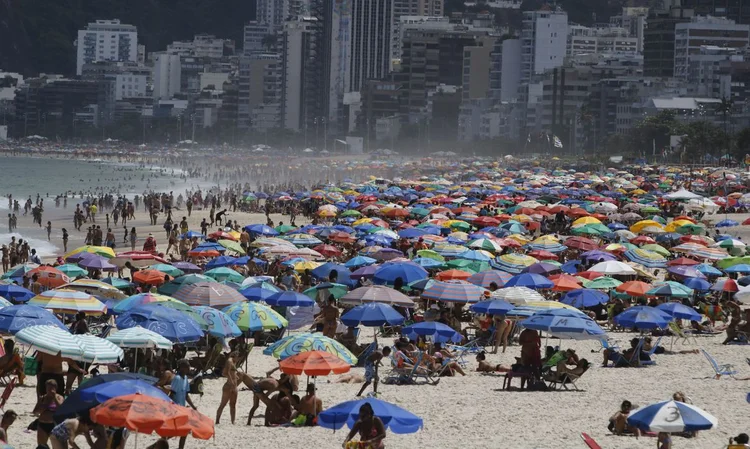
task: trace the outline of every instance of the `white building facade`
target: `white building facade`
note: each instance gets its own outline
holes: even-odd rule
[[[78,38],[76,42],[77,50],[77,75],[81,76],[83,64],[101,61],[123,61],[138,62],[138,50],[137,29],[134,25],[121,24],[117,18],[112,20],[98,20],[93,23],[89,23],[85,29],[78,31]]]
[[[181,86],[181,61],[179,55],[174,55],[163,53],[155,55],[153,70],[153,99],[171,99],[175,94],[180,92]]]
[[[676,24],[675,29],[674,64],[674,77],[686,79],[688,75],[692,56],[700,54],[701,46],[712,46],[745,51],[750,44],[750,25],[736,24],[733,20],[715,17],[694,17],[691,22]]]
[[[568,19],[567,13],[562,11],[540,10],[538,11],[528,11],[524,12],[521,37],[522,47],[521,76],[522,82],[528,82],[533,75],[543,73],[547,70],[559,67],[563,64],[567,51]]]

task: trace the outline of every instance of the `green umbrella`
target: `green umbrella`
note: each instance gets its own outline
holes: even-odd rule
[[[571,229],[571,233],[575,235],[582,235],[599,236],[612,232],[605,226],[598,224],[586,224],[586,225],[575,227]],[[602,227],[606,229],[606,231],[602,229]]]
[[[410,211],[411,215],[422,218],[430,214],[430,210],[422,208],[415,208]]]
[[[297,229],[297,227],[289,225],[280,225],[275,228],[275,230],[281,234],[285,234],[289,232],[293,231]]]
[[[618,280],[608,276],[603,276],[592,280],[587,281],[583,284],[585,288],[606,290],[613,289],[617,287],[623,283]]]
[[[428,258],[433,259],[437,261],[442,262],[445,260],[444,257],[433,250],[420,250],[418,251],[417,252],[417,256],[423,258]]]
[[[223,239],[218,241],[219,244],[227,249],[227,250],[235,252],[239,254],[244,255],[245,251],[238,242],[226,239]]]
[[[685,235],[701,235],[705,232],[705,228],[696,224],[689,223],[678,227],[675,232]]]
[[[68,276],[68,277],[73,278],[80,276],[87,275],[88,271],[74,264],[66,264],[56,267],[56,268]]]
[[[716,262],[716,268],[723,269],[731,267],[735,265],[742,264],[750,264],[750,256],[746,256],[742,257],[731,257],[720,260]]]
[[[480,261],[475,261],[463,259],[456,259],[448,262],[446,264],[448,267],[458,269],[469,272],[473,274],[480,272],[491,270],[490,264],[488,262]]]
[[[173,266],[168,264],[163,264],[161,263],[150,266],[151,269],[154,269],[169,275],[173,277],[178,277],[184,275],[183,271]]]
[[[226,280],[239,283],[243,283],[244,277],[236,271],[227,267],[218,267],[205,272],[204,274],[220,282]]]
[[[641,247],[641,249],[642,249],[654,252],[658,254],[666,257],[670,256],[671,253],[665,248],[660,245],[656,244],[648,244]]]
[[[648,217],[645,219],[649,219],[657,222],[663,225],[667,225],[667,220],[662,217],[658,215],[653,215],[655,216]]]
[[[659,213],[660,211],[660,209],[656,207],[652,206],[647,206],[640,209],[641,214],[642,213]]]
[[[344,217],[359,217],[363,215],[358,211],[353,209],[352,209],[351,209],[344,212],[339,216]]]
[[[325,298],[332,294],[336,299],[338,299],[345,295],[349,290],[347,286],[342,284],[334,283],[335,284],[327,283],[323,283],[308,289],[302,292],[305,295],[309,297],[314,300],[318,299],[319,290],[325,290]]]

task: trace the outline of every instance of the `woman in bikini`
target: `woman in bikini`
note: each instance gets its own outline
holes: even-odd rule
[[[507,346],[509,337],[513,327],[512,320],[507,320],[501,315],[495,315],[493,318],[495,330],[495,337],[494,346],[492,354],[497,354],[500,344],[502,344],[502,352],[505,353]]]
[[[342,446],[346,449],[350,447],[349,442],[359,432],[360,440],[355,447],[370,449],[384,449],[383,441],[386,436],[384,425],[380,418],[375,416],[372,407],[369,403],[365,403],[360,407],[359,414],[359,418],[350,431]]]
[[[220,424],[220,418],[224,408],[228,403],[230,408],[230,415],[232,424],[235,424],[236,409],[236,405],[238,394],[238,376],[234,360],[238,357],[236,352],[232,352],[226,360],[222,374],[226,377],[226,381],[222,388],[222,396],[220,404],[217,410],[216,419],[216,424]]]
[[[512,370],[507,367],[503,367],[501,364],[493,365],[487,362],[486,361],[486,353],[483,351],[477,354],[476,358],[478,365],[476,371],[479,372],[491,373],[496,372],[509,372]]]
[[[64,398],[57,393],[58,384],[54,379],[48,379],[44,385],[46,389],[45,394],[40,397],[32,413],[34,415],[38,417],[36,421],[37,433],[37,445],[46,445],[49,439],[51,433],[55,427],[53,416],[58,407],[63,403]]]

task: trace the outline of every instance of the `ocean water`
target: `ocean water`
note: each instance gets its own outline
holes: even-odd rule
[[[0,245],[4,244],[6,245],[10,243],[12,237],[16,237],[16,240],[22,239],[29,242],[30,247],[36,249],[37,253],[42,257],[49,257],[61,254],[62,250],[62,245],[56,246],[54,242],[50,242],[43,238],[31,237],[31,235],[38,235],[42,233],[38,231],[36,232],[28,230],[22,234],[15,232],[11,234],[5,233],[0,233]],[[61,244],[61,240],[58,237],[57,242]]]

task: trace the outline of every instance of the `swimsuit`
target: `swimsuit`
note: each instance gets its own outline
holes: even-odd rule
[[[370,382],[374,380],[379,380],[379,378],[376,372],[375,365],[373,362],[367,361],[364,368],[365,368],[365,382]]]
[[[68,427],[65,422],[63,422],[54,427],[49,435],[53,436],[60,442],[67,446],[70,436],[70,432]]]

